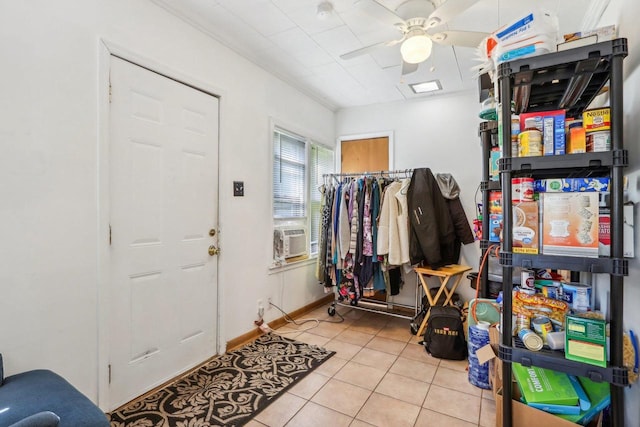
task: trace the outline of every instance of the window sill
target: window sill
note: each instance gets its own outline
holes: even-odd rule
[[[303,267],[317,263],[317,253],[316,255],[294,258],[281,264],[276,262],[275,259],[269,267],[269,274],[275,274],[280,272]]]

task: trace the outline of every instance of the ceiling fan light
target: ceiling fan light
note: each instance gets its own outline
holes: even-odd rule
[[[415,64],[423,62],[430,56],[432,48],[432,42],[430,38],[424,34],[420,34],[408,38],[401,44],[401,54],[404,61],[411,64]]]

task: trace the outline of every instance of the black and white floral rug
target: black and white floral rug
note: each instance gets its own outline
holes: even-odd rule
[[[274,333],[268,333],[241,348],[214,358],[199,369],[154,393],[143,397],[109,414],[111,427],[165,427],[169,426],[186,427],[243,426],[286,390],[335,354],[325,349],[282,337]]]

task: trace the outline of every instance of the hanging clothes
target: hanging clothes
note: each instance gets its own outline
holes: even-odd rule
[[[455,232],[446,201],[441,192],[434,176],[429,168],[414,169],[407,195],[409,214],[411,224],[410,243],[410,252],[411,264],[417,264],[424,263],[432,268],[436,269],[448,264],[456,263],[455,254]]]
[[[446,200],[448,210],[452,220],[455,232],[456,240],[454,244],[454,252],[453,256],[455,260],[454,263],[459,263],[461,244],[469,244],[475,241],[473,233],[459,197],[460,189],[457,183],[451,174],[436,174],[436,180],[443,196]]]
[[[400,240],[398,226],[398,206],[396,194],[402,186],[401,182],[395,181],[388,185],[384,191],[382,204],[380,208],[380,218],[378,224],[378,232],[377,251],[378,255],[388,255],[389,263],[395,265],[400,265]]]

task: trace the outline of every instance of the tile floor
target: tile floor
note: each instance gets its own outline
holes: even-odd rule
[[[467,361],[458,362],[431,358],[419,343],[419,339],[410,333],[409,320],[337,306],[337,310],[344,318],[344,323],[308,322],[299,326],[291,324],[284,326],[276,331],[284,336],[335,351],[335,355],[270,405],[247,424],[248,427],[277,426],[298,427],[364,427],[368,426],[391,427],[495,427],[495,404],[490,390],[482,390],[470,384],[467,378]],[[303,319],[313,318],[321,320],[338,321],[339,316],[329,317],[326,306],[305,315]]]

